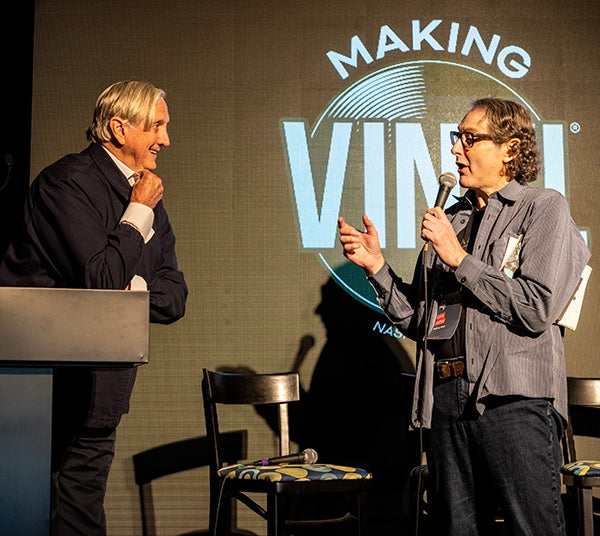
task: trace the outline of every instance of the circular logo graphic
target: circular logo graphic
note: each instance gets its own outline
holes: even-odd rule
[[[340,214],[351,224],[362,230],[361,214],[366,213],[377,226],[385,257],[400,277],[409,281],[422,244],[419,234],[422,216],[432,203],[438,188],[437,176],[445,172],[456,172],[449,134],[458,124],[476,99],[488,96],[510,99],[522,103],[530,112],[535,123],[540,117],[523,98],[502,82],[479,70],[455,63],[422,59],[390,66],[361,78],[331,102],[317,120],[310,134],[314,187],[317,203],[322,206],[330,170],[335,159],[346,159],[340,203]],[[335,281],[356,299],[377,311],[381,311],[363,271],[344,258],[338,240],[334,246],[315,250]],[[344,127],[345,137],[338,134]],[[453,193],[460,195],[458,186]]]

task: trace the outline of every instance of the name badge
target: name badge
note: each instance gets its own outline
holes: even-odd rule
[[[441,304],[438,308],[434,324],[428,336],[429,339],[434,340],[446,340],[451,338],[454,334],[460,321],[461,309],[462,308],[461,304],[455,304],[449,305]]]

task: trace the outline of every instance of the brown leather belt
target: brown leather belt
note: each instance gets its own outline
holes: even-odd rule
[[[443,379],[462,376],[465,371],[465,360],[463,356],[458,358],[451,359],[445,360],[440,360],[435,362],[436,370],[438,378]]]

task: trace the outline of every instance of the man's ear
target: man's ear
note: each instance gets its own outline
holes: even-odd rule
[[[115,116],[109,120],[109,124],[110,130],[114,138],[120,145],[124,145],[125,141],[126,122],[119,117]]]
[[[520,140],[517,138],[511,138],[506,144],[506,149],[504,158],[503,160],[505,164],[513,160],[520,151],[519,145],[520,147]]]

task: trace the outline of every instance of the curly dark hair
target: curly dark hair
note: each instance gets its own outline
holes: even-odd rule
[[[515,138],[520,141],[512,146],[515,156],[506,166],[506,171],[509,177],[521,183],[531,182],[536,180],[540,167],[539,157],[535,131],[531,117],[524,106],[513,101],[495,98],[482,98],[473,103],[472,109],[483,109],[489,122],[489,133],[495,143],[501,144]]]

